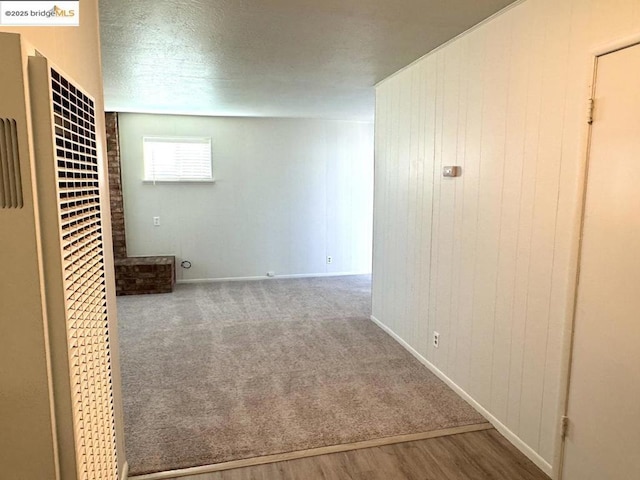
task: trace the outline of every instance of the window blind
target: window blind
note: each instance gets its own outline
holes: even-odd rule
[[[173,181],[180,182],[212,180],[211,139],[202,137],[184,137],[180,138],[158,137],[143,137],[144,159],[144,181]]]

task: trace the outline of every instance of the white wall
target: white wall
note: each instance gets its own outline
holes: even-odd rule
[[[171,116],[133,114],[119,114],[127,245],[129,255],[176,254],[178,262],[186,258],[194,265],[188,270],[178,267],[178,280],[264,276],[268,270],[280,275],[371,272],[373,164],[373,125],[369,123],[292,119]],[[212,136],[213,174],[216,180],[214,184],[151,184],[142,182],[143,168],[142,137],[148,135],[190,136]],[[155,228],[151,219],[159,215],[161,226]],[[333,264],[326,264],[326,255],[333,256]]]
[[[383,82],[377,87],[373,312],[375,317],[465,392],[514,435],[510,438],[549,472],[554,459],[565,349],[572,311],[587,128],[586,119],[594,48],[640,32],[640,3],[636,0],[526,0]],[[442,165],[462,165],[463,176],[457,179],[441,178]],[[441,333],[439,349],[431,347],[432,331]]]

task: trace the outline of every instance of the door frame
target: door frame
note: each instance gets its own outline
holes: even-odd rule
[[[582,254],[583,231],[592,136],[592,124],[588,122],[585,114],[585,126],[580,143],[581,161],[579,167],[577,201],[578,206],[573,220],[574,236],[571,249],[571,275],[574,279],[570,283],[570,290],[567,297],[567,310],[562,345],[560,389],[560,396],[558,404],[556,438],[553,462],[553,477],[557,480],[562,480],[563,476],[564,450],[565,443],[561,421],[563,417],[567,415],[568,409],[574,341],[578,287]],[[598,46],[590,51],[589,67],[587,71],[588,78],[584,81],[585,89],[585,113],[590,110],[590,99],[594,98],[596,86],[598,62],[600,57],[640,44],[640,32]]]

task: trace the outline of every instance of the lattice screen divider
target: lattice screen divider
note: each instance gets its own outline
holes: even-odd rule
[[[115,433],[111,377],[101,217],[94,102],[52,68],[51,74],[57,162],[59,197],[68,322],[68,333],[72,382],[75,388],[76,442],[81,479],[116,478]]]
[[[76,480],[118,480],[118,469],[111,356],[108,315],[100,190],[101,167],[98,156],[95,101],[43,58],[31,57],[29,63],[34,131],[36,142],[36,160],[39,164],[39,175],[50,178],[38,181],[44,239],[47,243],[50,288],[54,291],[62,276],[61,305],[49,306],[49,321],[59,333],[57,342],[53,342],[54,367],[57,353],[57,392],[67,388],[65,395],[57,395],[62,404],[57,417],[71,416],[72,422],[67,426],[67,447],[73,442],[74,458],[67,461],[67,474],[74,464]],[[62,375],[63,365],[61,347],[63,330],[65,335],[66,370]],[[51,245],[57,243],[57,258],[53,259]],[[60,379],[63,375],[67,386],[61,386]],[[48,147],[43,137],[48,133]],[[71,400],[64,405],[66,395]],[[45,98],[48,102],[45,116]],[[61,458],[65,454],[61,445]],[[60,442],[66,441],[63,433]],[[59,276],[51,274],[56,269]],[[43,93],[46,80],[47,91]]]

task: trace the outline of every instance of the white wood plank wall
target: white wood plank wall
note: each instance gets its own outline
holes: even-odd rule
[[[528,0],[518,4],[382,82],[377,88],[375,155],[374,259],[373,316],[459,386],[532,450],[550,473],[557,433],[562,351],[572,309],[581,191],[585,165],[584,151],[592,53],[598,47],[640,33],[640,0]],[[442,165],[462,165],[463,176],[455,179],[441,177]],[[440,348],[431,347],[432,332],[440,332]]]

